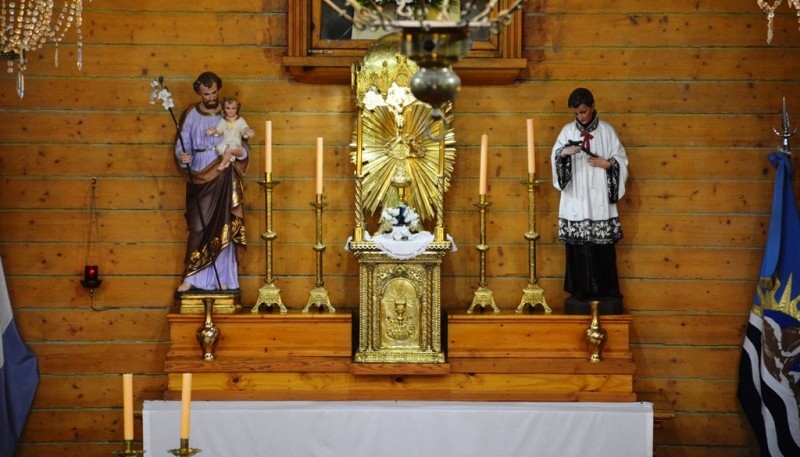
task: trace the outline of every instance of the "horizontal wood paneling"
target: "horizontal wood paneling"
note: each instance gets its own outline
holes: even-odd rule
[[[39,369],[42,374],[67,375],[79,376],[87,374],[154,373],[161,373],[168,346],[167,342],[118,343],[111,341],[93,343],[30,343],[31,348],[37,355],[39,362]],[[160,321],[156,325],[164,325]],[[114,337],[110,333],[109,338]]]
[[[740,345],[727,347],[710,345],[693,347],[689,345],[674,346],[656,345],[643,345],[633,348],[634,358],[637,364],[637,377],[646,378],[654,377],[672,379],[694,378],[709,379],[738,379],[738,362],[741,351]]]
[[[180,11],[142,11],[135,14],[121,14],[111,11],[95,11],[90,13],[92,20],[105,26],[98,28],[92,28],[85,38],[87,47],[97,44],[127,44],[131,41],[144,46],[168,43],[189,43],[206,47],[209,54],[213,55],[223,52],[219,47],[230,47],[234,46],[247,47],[286,46],[286,18],[284,13],[256,12],[250,11],[219,13],[212,11],[190,14]]]
[[[740,48],[706,47],[695,48],[663,47],[587,48],[582,47],[564,48],[527,48],[524,53],[529,62],[530,79],[539,80],[555,79],[575,80],[577,75],[590,74],[592,79],[621,81],[630,78],[640,80],[701,80],[710,81],[718,79],[737,80],[753,80],[756,76],[760,80],[775,81],[793,78],[787,66],[774,64],[792,58],[795,51],[785,47],[757,48],[757,52]],[[525,46],[537,46],[538,43],[526,39]],[[759,39],[753,43],[761,47],[763,42]],[[674,64],[682,61],[682,65]]]
[[[757,14],[720,16],[696,14],[696,12],[662,12],[654,13],[638,10],[634,12],[600,12],[596,14],[546,14],[528,17],[524,24],[524,34],[527,44],[531,38],[536,46],[559,47],[583,47],[588,42],[601,42],[609,48],[639,46],[643,47],[748,46],[762,46],[766,39],[763,15]],[[792,44],[790,29],[780,27],[773,43],[778,46]],[[789,25],[781,19],[780,24]]]
[[[0,134],[10,143],[35,143],[28,127],[20,128],[20,124],[35,125],[50,131],[49,141],[56,143],[114,143],[119,141],[118,132],[107,128],[107,124],[124,125],[137,135],[138,141],[145,143],[170,143],[174,138],[174,127],[168,115],[155,110],[137,113],[65,112],[61,113],[0,111]],[[735,148],[759,143],[765,138],[763,125],[753,122],[753,116],[748,114],[705,115],[697,114],[691,118],[668,114],[660,116],[635,114],[610,114],[603,117],[614,125],[627,147],[643,147],[655,144],[666,146],[688,145],[694,147],[714,147],[724,143]],[[314,139],[323,132],[326,140],[332,145],[349,145],[353,120],[350,114],[331,113],[314,117],[313,121],[300,114],[285,114],[286,120],[278,126],[273,125],[273,135],[293,139],[293,144],[307,147],[308,160],[312,158]],[[481,129],[460,131],[459,139],[467,146],[479,144],[482,129],[489,135],[490,150],[494,153],[497,146],[508,145],[508,140],[524,134],[525,117],[518,115],[463,113],[458,117],[461,122],[474,124]],[[539,116],[540,123],[549,127],[540,133],[548,143],[553,141],[561,127],[569,118],[561,114]],[[250,117],[249,122],[261,127],[266,118]],[[264,146],[261,137],[253,144]],[[682,132],[679,137],[674,132]]]
[[[752,305],[753,280],[740,281],[627,279],[621,285],[627,309],[634,313],[645,311],[663,311],[688,314],[747,313]],[[172,292],[180,282],[178,275],[172,276],[131,275],[103,277],[107,279],[101,287],[95,290],[93,302],[96,308],[167,308],[173,304]],[[78,271],[73,275],[57,277],[25,276],[7,278],[14,308],[88,308],[92,304],[88,292],[80,286]],[[477,286],[477,276],[443,277],[442,289],[448,297],[443,304],[448,310],[466,310],[471,302],[473,293]],[[303,308],[309,297],[308,292],[314,288],[314,275],[276,275],[277,285],[282,289],[281,296],[287,307]],[[501,309],[516,308],[528,279],[526,275],[517,277],[491,278],[490,284],[496,302]],[[326,275],[325,284],[336,308],[353,308],[357,306],[357,276],[336,276]],[[545,291],[546,299],[555,312],[562,310],[566,293],[562,291],[563,281],[560,277],[540,277],[539,284]],[[242,300],[245,305],[252,306],[257,298],[256,290],[264,284],[263,274],[242,276]],[[53,295],[52,290],[72,290],[68,300]]]
[[[673,419],[666,421],[662,427],[654,436],[655,445],[665,444],[692,445],[733,446],[747,446],[753,444],[750,427],[743,415],[729,414],[698,414],[686,413],[677,415]]]
[[[20,445],[15,457],[33,457],[45,455],[57,455],[65,457],[105,457],[124,450],[124,446],[119,443],[95,442],[89,442],[88,440],[75,443],[47,442],[41,442],[33,443],[27,442]],[[135,443],[133,449],[141,449],[141,443]],[[137,436],[141,436],[140,432]]]
[[[660,392],[664,394],[673,409],[698,413],[701,412],[738,413],[742,410],[736,398],[736,391],[738,383],[729,379],[717,380],[685,379],[648,379],[637,381],[635,387],[636,392]]]
[[[60,310],[23,311],[15,313],[15,320],[28,341],[46,342],[107,341],[112,334],[114,342],[129,341],[156,341],[169,339],[168,329],[162,326],[155,326],[150,323],[165,320],[166,312],[155,310],[112,309],[103,311],[83,310]]]
[[[119,408],[122,395],[122,381],[121,376],[113,374],[102,376],[87,376],[79,378],[64,376],[42,376],[33,408],[70,408],[79,403],[85,408]],[[163,392],[166,387],[166,377],[160,375],[144,376],[137,374],[133,386],[134,408],[137,412],[141,412],[143,400],[155,400],[163,398]]]
[[[727,114],[734,113],[763,115],[766,122],[773,114],[775,123],[779,124],[780,101],[773,100],[770,94],[785,92],[788,107],[800,103],[799,83],[791,81],[710,81],[696,80],[674,81],[591,81],[591,89],[598,94],[616,94],[612,97],[596,101],[600,113],[643,113],[664,112],[680,114]],[[20,99],[13,91],[0,93],[0,108],[26,111],[32,108],[58,110],[75,109],[155,112],[168,119],[160,104],[149,104],[150,82],[159,75],[130,74],[119,76],[103,76],[90,79],[69,79],[35,78],[36,88]],[[264,79],[232,77],[226,72],[221,74],[224,90],[242,99],[242,116],[272,117],[274,133],[273,140],[276,145],[284,144],[288,139],[278,133],[287,121],[284,117],[294,111],[336,113],[342,113],[354,118],[351,90],[347,85],[307,85],[288,80],[269,81],[271,90],[264,91]],[[527,81],[525,85],[494,86],[488,91],[479,86],[463,86],[455,102],[457,119],[464,113],[498,112],[534,116],[537,130],[546,125],[540,122],[539,115],[557,112],[566,121],[566,95],[576,86],[573,80]],[[193,75],[187,78],[173,76],[170,72],[162,74],[175,99],[177,112],[196,101],[192,89]],[[524,147],[525,129],[507,138],[507,144]],[[454,127],[459,141],[464,126],[457,123]],[[721,150],[730,151],[730,144],[715,145]],[[124,129],[114,129],[122,138],[126,138]],[[543,138],[537,137],[537,144],[544,145]],[[263,142],[263,134],[255,138]],[[718,100],[709,104],[708,99]],[[659,147],[656,143],[647,147]],[[560,127],[561,118],[555,126]]]
[[[621,277],[672,279],[702,279],[708,267],[704,259],[711,257],[720,265],[726,268],[717,275],[716,279],[741,280],[758,273],[761,261],[761,253],[755,249],[698,248],[679,251],[666,247],[622,248],[618,249],[619,273]],[[185,247],[178,243],[169,245],[137,244],[115,246],[103,251],[98,257],[104,260],[106,275],[181,274]],[[68,275],[82,273],[83,260],[86,246],[78,245],[41,246],[37,244],[15,244],[0,247],[7,273],[16,275],[35,270],[44,275]],[[486,267],[488,276],[527,275],[528,246],[495,246],[493,250],[491,246],[486,255]],[[277,275],[286,270],[281,265],[291,265],[291,273],[314,272],[317,265],[311,245],[273,245],[273,261]],[[470,264],[476,275],[479,252],[466,246],[447,258],[443,266],[443,275],[470,275]],[[542,265],[536,269],[542,277],[558,275],[563,271],[563,248],[559,246],[540,246],[537,250],[538,260]],[[357,274],[357,264],[353,256],[342,248],[326,251],[323,263],[326,274],[345,273]],[[267,253],[249,250],[242,264],[243,271],[253,274],[263,271]],[[308,249],[311,254],[298,258],[297,251]]]
[[[81,71],[73,64],[54,67],[52,48],[48,47],[33,53],[28,57],[36,64],[29,64],[26,72],[31,78],[26,79],[26,91],[34,91],[39,89],[37,77],[64,78],[85,77],[88,73],[94,77],[129,77],[143,78],[149,83],[152,78],[164,75],[168,82],[174,80],[176,74],[191,88],[192,81],[203,71],[213,69],[219,71],[218,61],[209,59],[209,50],[207,46],[197,46],[185,43],[181,47],[166,42],[159,45],[139,46],[128,42],[128,44],[110,45],[99,44],[86,48],[83,53],[83,67]],[[225,47],[225,61],[234,62],[223,74],[227,77],[277,79],[283,77],[283,72],[280,66],[280,57],[285,50],[278,48]],[[59,51],[61,62],[75,62],[75,48],[64,44]],[[143,95],[149,98],[149,91]]]
[[[670,245],[725,246],[730,244],[759,248],[764,245],[769,218],[759,215],[743,215],[736,217],[729,215],[668,215],[655,213],[624,217],[625,245]],[[4,233],[9,242],[67,242],[80,243],[86,241],[85,227],[88,217],[85,211],[76,209],[71,211],[33,210],[10,210],[1,212],[4,216],[0,221],[0,233]],[[183,240],[186,234],[183,210],[154,210],[125,210],[103,211],[98,220],[102,240],[123,240],[152,243]],[[272,230],[278,234],[275,243],[315,244],[315,233],[307,229],[314,226],[315,218],[313,207],[305,211],[273,211]],[[519,214],[508,211],[491,215],[492,221],[486,231],[493,245],[528,244],[518,224]],[[337,210],[323,212],[323,221],[348,221],[341,224],[326,224],[323,231],[323,242],[333,249],[342,246],[353,231],[352,211]],[[454,212],[446,220],[446,229],[458,244],[477,242],[479,235],[479,215],[475,212]],[[260,234],[265,230],[264,215],[254,210],[247,213],[246,228],[251,235],[252,246],[263,244]],[[540,220],[536,228],[543,242],[553,243],[557,239],[556,214],[547,214],[547,220]],[[131,225],[130,220],[137,220],[137,225]]]
[[[671,180],[629,181],[626,194],[619,204],[624,229],[625,215],[639,211],[658,211],[670,213],[755,213],[764,214],[770,208],[772,183],[767,181],[721,181],[697,182],[684,186],[677,186]],[[185,208],[184,183],[180,178],[136,178],[132,177],[114,178],[109,177],[99,181],[96,190],[97,208],[180,210]],[[53,179],[42,177],[20,177],[3,179],[4,193],[10,199],[3,202],[3,209],[85,209],[89,197],[90,179]],[[527,210],[527,190],[518,180],[492,180],[488,187],[487,201],[492,203],[486,213]],[[283,209],[307,210],[309,202],[313,201],[312,178],[282,182],[273,192],[274,217]],[[445,199],[445,207],[452,211],[464,211],[477,214],[474,204],[478,199],[474,176],[467,181],[455,180]],[[350,197],[353,192],[348,178],[329,179],[329,188],[347,187],[326,199],[327,205],[322,217],[330,211],[350,210],[353,204],[351,199],[338,198],[341,191],[341,197]],[[557,211],[559,195],[553,188],[543,185],[536,197],[537,210],[541,212]],[[263,211],[264,188],[251,179],[246,182],[245,197],[248,207]],[[344,222],[353,227],[351,219]]]

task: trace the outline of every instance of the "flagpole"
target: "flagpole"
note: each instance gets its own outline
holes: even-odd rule
[[[784,97],[782,111],[782,133],[773,127],[774,133],[782,138],[782,146],[767,157],[776,170],[771,214],[759,279],[746,328],[739,365],[739,383],[737,389],[737,398],[758,442],[762,455],[800,455],[800,399],[782,369],[774,370],[768,367],[789,367],[796,363],[796,351],[800,338],[789,328],[800,328],[800,295],[794,285],[800,276],[800,240],[796,237],[800,229],[800,218],[793,185],[793,170],[789,141],[797,129],[791,130]]]

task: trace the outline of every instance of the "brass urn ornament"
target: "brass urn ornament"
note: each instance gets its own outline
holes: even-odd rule
[[[607,331],[600,326],[598,312],[599,301],[595,300],[590,301],[591,317],[590,325],[585,332],[585,337],[589,345],[589,361],[595,363],[601,361],[601,351],[607,339]]]
[[[199,327],[196,333],[197,340],[203,353],[203,359],[206,361],[214,361],[214,350],[218,342],[220,331],[213,321],[213,314],[214,298],[204,298],[203,300],[205,315],[204,323]]]

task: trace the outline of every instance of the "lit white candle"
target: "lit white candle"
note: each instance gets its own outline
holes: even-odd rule
[[[268,174],[272,173],[272,124],[270,120],[267,119],[265,129],[266,133],[265,146],[266,155],[265,160],[265,172]]]
[[[534,139],[534,134],[533,119],[529,118],[527,121],[527,139],[528,171],[529,174],[535,174],[535,162]]]
[[[124,433],[124,440],[128,441],[133,440],[134,436],[133,413],[133,399],[132,378],[132,374],[128,373],[129,374],[123,374],[123,411]]]
[[[488,136],[484,133],[481,138],[480,163],[479,191],[479,195],[485,195],[487,190],[487,165],[488,143]]]
[[[318,137],[316,144],[317,147],[316,152],[316,195],[322,195],[323,191],[323,137]]]
[[[182,380],[181,405],[181,420],[180,439],[189,439],[190,421],[190,415],[192,380],[192,373],[184,373]]]

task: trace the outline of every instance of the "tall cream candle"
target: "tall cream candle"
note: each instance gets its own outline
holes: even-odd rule
[[[266,137],[265,142],[265,155],[266,153],[265,162],[265,172],[268,174],[272,173],[272,122],[269,120],[266,121],[265,132]]]
[[[533,119],[529,118],[527,121],[527,144],[528,166],[528,174],[535,174],[535,162],[534,139],[534,134]]]
[[[322,195],[323,191],[323,137],[317,137],[316,146],[317,146],[316,153],[316,195]]]
[[[487,165],[488,143],[488,135],[484,133],[481,138],[480,163],[479,191],[479,195],[485,195],[487,190]]]
[[[133,403],[132,374],[128,373],[129,374],[123,374],[123,412],[124,434],[124,440],[128,441],[133,440],[134,436],[133,413]]]
[[[180,439],[189,439],[190,423],[191,392],[192,386],[192,373],[184,373],[182,380],[181,403],[181,420]]]

